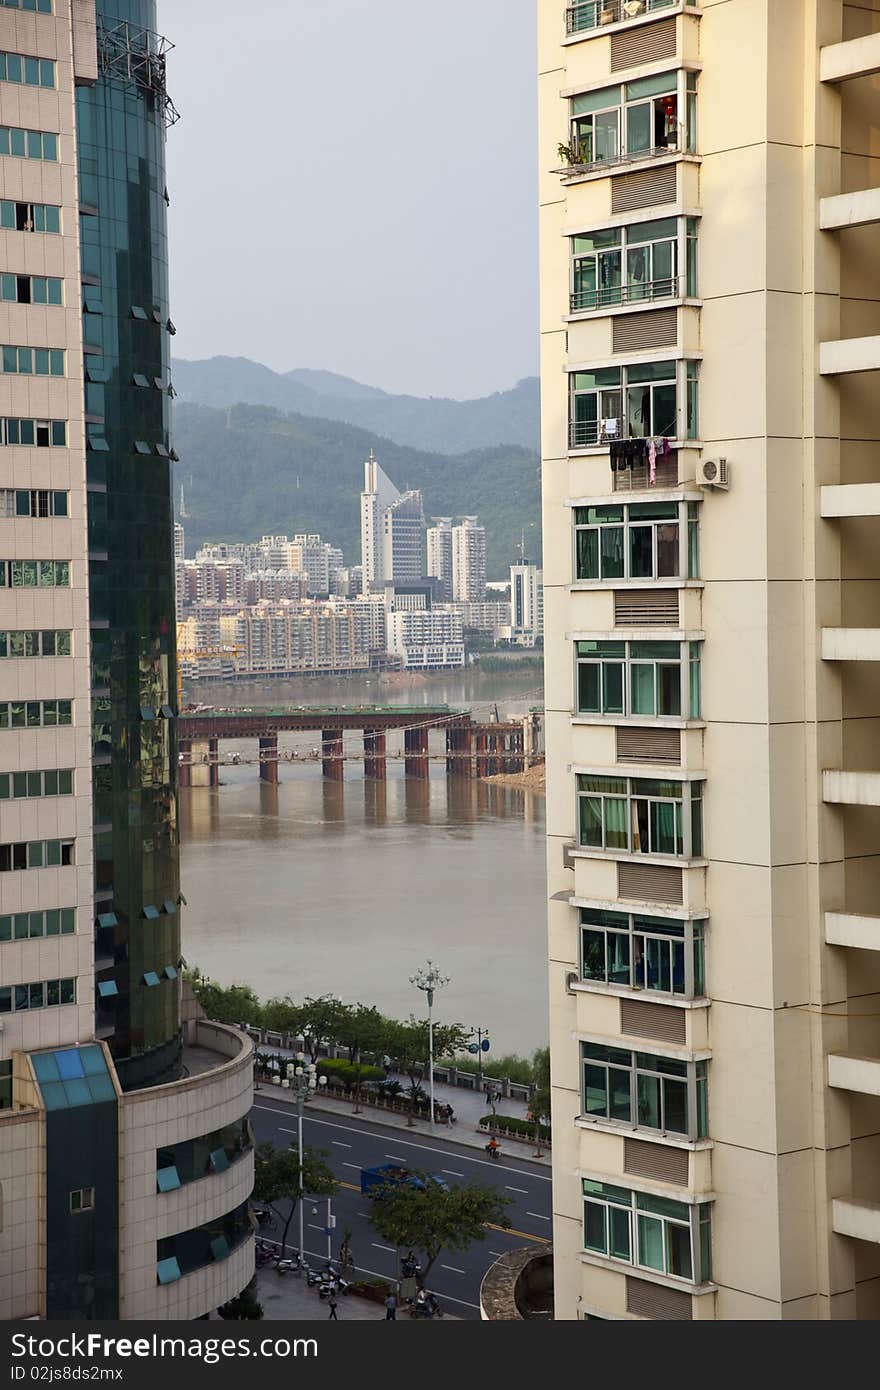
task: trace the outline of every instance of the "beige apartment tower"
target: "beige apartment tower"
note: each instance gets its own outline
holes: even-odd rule
[[[564,1319],[872,1319],[880,1316],[880,257],[880,3],[876,0],[678,0],[539,0],[542,412],[556,1317]]]

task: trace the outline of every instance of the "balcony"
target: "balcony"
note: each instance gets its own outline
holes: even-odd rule
[[[827,1056],[828,1086],[865,1095],[880,1096],[880,1058],[836,1054]]]
[[[820,375],[831,376],[880,370],[880,335],[837,340],[820,343],[819,350],[819,367]]]
[[[880,661],[880,628],[865,629],[857,628],[824,628],[821,632],[821,656],[824,661],[860,661],[873,662]]]
[[[675,7],[678,0],[583,0],[566,9],[566,32],[569,36],[576,35],[595,29],[649,18],[653,13]],[[693,6],[694,0],[688,0]]]
[[[820,80],[829,84],[871,75],[880,72],[880,32],[824,47],[820,51]]]
[[[863,771],[823,770],[823,798],[826,803],[833,804],[875,806],[880,806],[880,772]]]
[[[837,1199],[832,1202],[832,1225],[835,1233],[880,1245],[880,1203],[851,1199]]]
[[[852,517],[880,516],[880,484],[867,483],[823,486],[820,490],[820,510],[822,517],[826,519]]]
[[[666,438],[672,441],[675,436],[675,422],[657,428],[655,434],[622,433],[609,433],[607,429],[603,429],[601,419],[587,419],[583,420],[570,420],[569,425],[569,449],[576,449],[599,447],[609,448],[612,443],[642,443],[646,446],[640,458],[634,450],[631,463],[637,465],[646,462],[648,440],[652,437],[656,440]],[[662,458],[668,460],[670,456],[662,454],[657,450],[657,462],[658,468]],[[622,421],[625,429],[627,421]]]
[[[819,209],[820,214],[819,225],[822,230],[835,230],[849,227],[871,225],[880,222],[880,189],[872,188],[854,192],[826,197],[820,200]]]
[[[688,153],[685,126],[679,123],[672,130],[664,144],[633,150],[618,150],[593,158],[582,142],[580,148],[575,141],[570,145],[559,144],[557,151],[559,158],[565,162],[552,171],[565,178],[573,178],[584,175],[601,174],[638,164],[651,163],[659,159]]]
[[[844,913],[826,912],[825,917],[825,939],[827,944],[867,950],[880,950],[880,916],[872,916]]]
[[[655,280],[627,283],[573,292],[570,297],[570,310],[572,314],[599,311],[620,307],[640,306],[646,303],[660,300],[682,298],[685,293],[684,277],[670,276]]]

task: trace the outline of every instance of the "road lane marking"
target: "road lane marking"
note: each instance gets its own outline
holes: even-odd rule
[[[385,1157],[397,1162],[403,1163],[406,1162],[405,1158],[396,1155],[390,1154],[386,1154]]]
[[[479,1166],[489,1167],[501,1172],[508,1172],[551,1183],[553,1178],[548,1174],[521,1170],[501,1163],[497,1160],[481,1160],[468,1154],[455,1154],[459,1159]],[[381,1134],[362,1128],[342,1125],[334,1122],[319,1120],[312,1115],[306,1115],[306,1122],[343,1131],[382,1141],[387,1138],[387,1134]],[[439,1153],[449,1156],[449,1150],[403,1140],[397,1140],[402,1146],[429,1152]],[[289,1111],[262,1105],[253,1105],[254,1110],[282,1115],[289,1118]],[[295,1131],[277,1127],[279,1132],[294,1133]],[[469,1147],[459,1143],[458,1147]]]
[[[454,1272],[461,1275],[465,1275],[467,1272],[461,1269],[443,1264],[441,1268],[445,1269],[451,1272]]]
[[[544,1220],[549,1222],[552,1218],[543,1214],[529,1211],[525,1214],[534,1218]]]
[[[444,1168],[440,1170],[446,1174],[458,1177],[465,1177],[465,1174],[455,1170],[451,1170]]]
[[[392,1253],[396,1253],[395,1247],[388,1247],[381,1244],[375,1242],[371,1242],[371,1245],[375,1248]]]
[[[488,1253],[496,1257],[501,1258],[502,1256],[502,1252],[495,1251],[493,1250],[489,1250]]]
[[[325,1227],[318,1225],[314,1223],[307,1223],[310,1229],[319,1230],[317,1231],[325,1232]]]
[[[350,1162],[346,1162],[344,1161],[342,1165],[343,1166],[356,1169],[360,1169],[361,1165]]]
[[[513,1186],[509,1185],[505,1185],[507,1190],[513,1191],[524,1195],[528,1195],[528,1190]]]
[[[479,1311],[480,1305],[456,1297],[444,1292],[438,1296],[442,1301],[453,1302]],[[383,1280],[388,1278],[387,1274],[378,1272],[362,1266],[355,1265],[355,1270]],[[307,1250],[306,1255],[319,1260],[326,1260],[326,1253],[321,1254]]]
[[[350,1149],[353,1147],[351,1144],[344,1141],[332,1140],[331,1143],[336,1146],[344,1147]]]

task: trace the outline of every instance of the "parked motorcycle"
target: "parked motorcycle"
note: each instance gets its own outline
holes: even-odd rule
[[[408,1311],[411,1317],[420,1318],[418,1317],[429,1318],[435,1317],[442,1318],[443,1312],[439,1302],[433,1294],[421,1290],[411,1304]]]

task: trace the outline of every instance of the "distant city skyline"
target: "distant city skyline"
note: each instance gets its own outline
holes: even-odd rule
[[[389,392],[468,399],[504,390],[537,371],[537,298],[535,30],[532,0],[449,0],[439,11],[388,0],[366,7],[358,0],[339,0],[331,9],[316,0],[260,0],[259,23],[228,0],[214,0],[211,26],[205,26],[201,0],[180,0],[160,17],[174,48],[169,57],[169,86],[183,116],[168,138],[174,348],[181,357],[248,356],[281,372],[306,367],[338,372]]]

